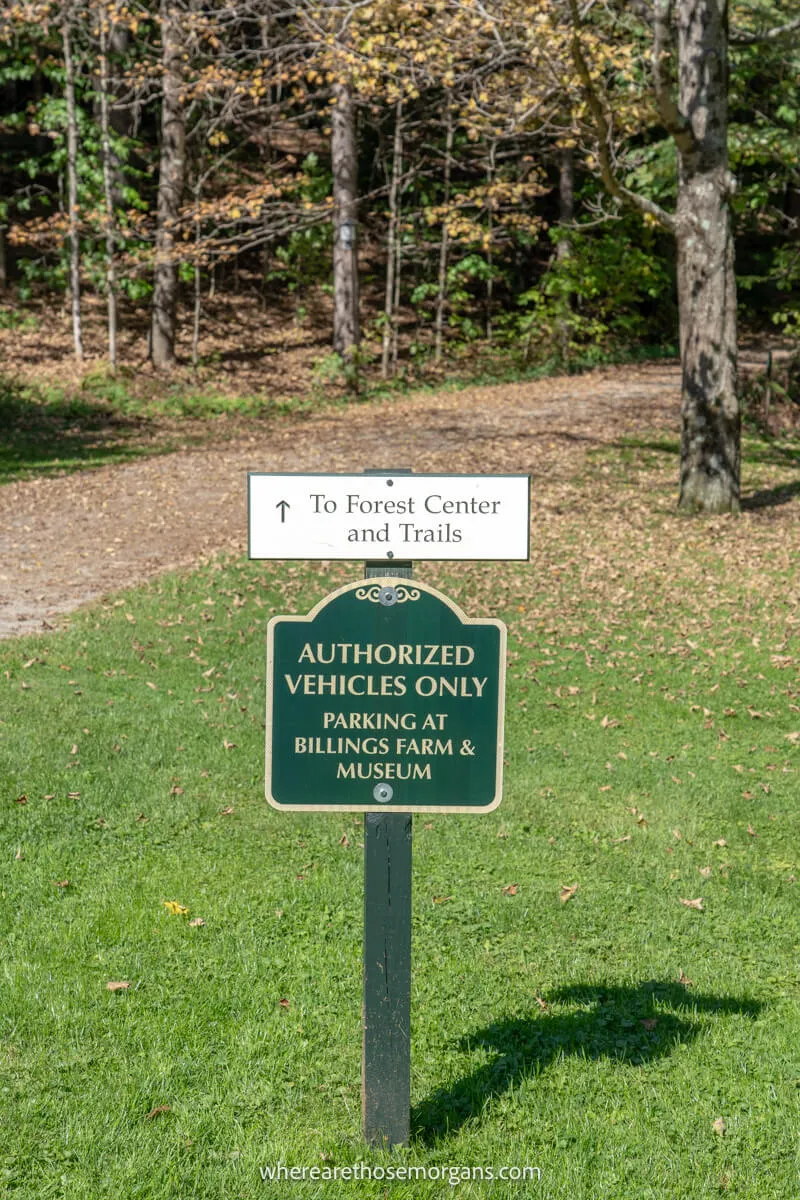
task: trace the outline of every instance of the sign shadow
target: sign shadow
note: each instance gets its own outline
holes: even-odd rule
[[[692,1042],[707,1025],[706,1017],[733,1014],[754,1018],[763,1006],[749,997],[725,997],[698,993],[680,983],[651,980],[630,986],[577,984],[555,990],[546,999],[552,1004],[573,1006],[570,1012],[535,1011],[530,1017],[505,1017],[458,1040],[457,1047],[461,1052],[482,1048],[493,1056],[475,1071],[432,1093],[412,1109],[412,1137],[425,1145],[457,1132],[466,1121],[480,1116],[491,1099],[508,1091],[528,1077],[545,1069],[554,1061],[568,1055],[595,1060],[605,1058],[626,1066],[637,1066],[670,1055],[678,1045]]]

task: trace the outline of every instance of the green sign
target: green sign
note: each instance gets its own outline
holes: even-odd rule
[[[325,598],[306,616],[278,616],[268,623],[267,651],[266,795],[276,808],[309,811],[489,811],[501,803],[506,631],[500,620],[468,618],[450,599],[426,585],[393,577],[349,584]]]

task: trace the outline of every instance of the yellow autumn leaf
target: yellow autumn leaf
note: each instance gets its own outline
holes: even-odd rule
[[[173,900],[168,901],[162,901],[164,906],[171,915],[188,915],[189,909],[178,902]]]

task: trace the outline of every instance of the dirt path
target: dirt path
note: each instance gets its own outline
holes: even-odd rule
[[[529,472],[533,477],[534,517],[542,496],[536,480],[564,478],[578,470],[588,448],[631,434],[667,430],[673,437],[678,430],[679,368],[671,363],[601,370],[588,375],[412,397],[307,417],[286,417],[271,422],[245,440],[61,477],[13,483],[0,490],[0,636],[44,630],[81,604],[174,567],[188,567],[219,551],[246,551],[246,475],[248,471],[359,472],[368,467],[410,467],[416,471],[481,472]]]

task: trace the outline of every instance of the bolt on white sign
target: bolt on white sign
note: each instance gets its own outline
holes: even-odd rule
[[[442,560],[524,561],[529,558],[530,526],[530,480],[528,475],[317,474],[279,474],[251,472],[248,477],[249,553],[250,559],[323,560]]]

